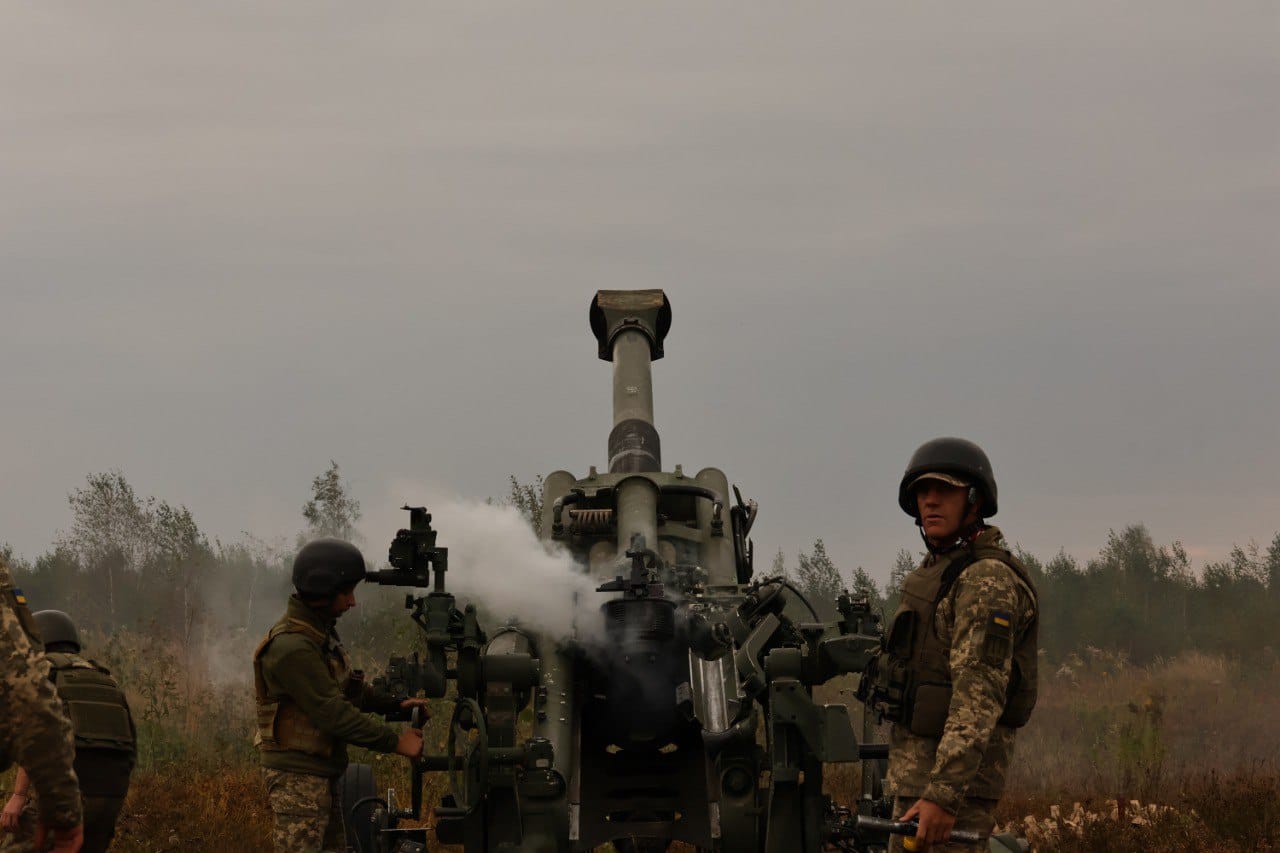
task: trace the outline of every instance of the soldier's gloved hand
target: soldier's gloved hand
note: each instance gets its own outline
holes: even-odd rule
[[[422,709],[422,716],[423,720],[431,718],[428,710],[429,700],[421,698],[407,698],[400,702],[399,707],[403,710],[411,710],[416,707]]]
[[[77,825],[71,828],[55,828],[51,830],[52,836],[52,846],[48,849],[54,853],[78,853],[81,849],[83,841],[83,825]],[[35,850],[44,850],[47,836],[50,830],[41,822],[36,828],[35,839]]]
[[[422,730],[409,728],[401,733],[396,749],[396,753],[415,760],[421,757],[424,749]]]
[[[955,823],[955,817],[936,803],[922,798],[917,800],[898,820],[902,821],[917,820],[919,827],[915,838],[929,846],[946,842],[949,838]]]
[[[15,793],[9,799],[0,815],[0,830],[11,832],[17,832],[21,814],[27,802],[26,796]]]

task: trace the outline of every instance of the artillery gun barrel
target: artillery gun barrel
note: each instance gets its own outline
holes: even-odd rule
[[[652,365],[649,340],[640,329],[622,331],[613,341],[613,417],[614,427],[630,420],[642,421],[652,427],[654,423],[652,376]],[[610,471],[615,470],[615,460],[610,458]]]
[[[599,291],[590,310],[590,324],[597,339],[599,357],[613,363],[613,427],[607,440],[610,473],[644,473],[661,471],[660,439],[654,424],[652,362],[663,356],[663,343],[671,321],[671,305],[662,290]],[[618,490],[617,505],[617,530],[619,551],[625,550],[637,533],[651,548],[656,544],[658,490],[651,482],[641,477],[622,482]]]

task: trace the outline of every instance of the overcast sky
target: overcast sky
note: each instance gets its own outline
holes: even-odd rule
[[[66,497],[89,473],[120,468],[139,492],[187,505],[211,537],[294,533],[311,478],[335,458],[370,511],[364,533],[379,555],[393,530],[385,508],[415,497],[407,482],[477,497],[504,493],[505,478],[606,464],[611,368],[596,358],[586,312],[595,289],[664,287],[675,311],[665,359],[654,370],[665,465],[719,466],[762,505],[755,536],[760,562],[823,538],[844,570],[862,564],[883,580],[896,550],[919,545],[894,496],[912,449],[937,434],[966,435],[987,447],[999,479],[1005,533],[1037,554],[1095,554],[1110,528],[1142,520],[1161,543],[1181,538],[1198,563],[1280,530],[1280,203],[1280,27],[1274,2],[1158,3],[519,3],[7,3],[0,38],[0,538],[33,557],[71,522]]]

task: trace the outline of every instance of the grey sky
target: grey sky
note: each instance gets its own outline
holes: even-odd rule
[[[893,495],[905,459],[922,439],[960,433],[986,445],[1001,481],[1004,529],[1033,552],[1093,554],[1109,528],[1144,520],[1160,542],[1181,537],[1198,561],[1280,529],[1279,283],[1280,33],[1273,3],[691,4],[9,3],[0,33],[0,471],[0,538],[34,556],[70,521],[65,496],[90,472],[120,467],[139,491],[188,505],[207,532],[225,539],[296,531],[310,478],[336,458],[371,510],[415,497],[398,484],[416,480],[475,497],[503,492],[505,477],[605,463],[610,368],[595,359],[585,311],[595,288],[665,287],[675,308],[667,358],[654,371],[665,463],[721,467],[763,506],[755,540],[764,563],[780,545],[790,556],[820,535],[845,570],[861,563],[882,579],[896,549],[918,544]],[[378,551],[391,531],[368,524],[365,532]]]

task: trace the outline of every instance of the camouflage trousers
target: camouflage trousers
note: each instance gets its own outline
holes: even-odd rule
[[[347,850],[340,792],[338,788],[340,777],[324,777],[264,768],[263,773],[274,818],[273,839],[275,853],[319,853],[319,851],[343,853]]]
[[[104,797],[82,796],[84,815],[84,842],[80,853],[106,853],[114,837],[116,823],[124,802],[123,797]],[[18,832],[8,835],[0,835],[5,840],[0,843],[0,851],[7,853],[35,853],[34,834],[38,816],[38,798],[33,792],[21,815]]]
[[[989,837],[995,825],[993,813],[998,801],[990,799],[965,798],[960,807],[953,830],[973,831]],[[977,853],[988,850],[988,843],[974,844],[964,844],[952,842],[942,845],[936,845],[929,848],[930,853]],[[905,813],[919,798],[898,796],[894,798],[893,815],[897,817]],[[904,853],[902,836],[893,835],[889,849],[890,853]]]

